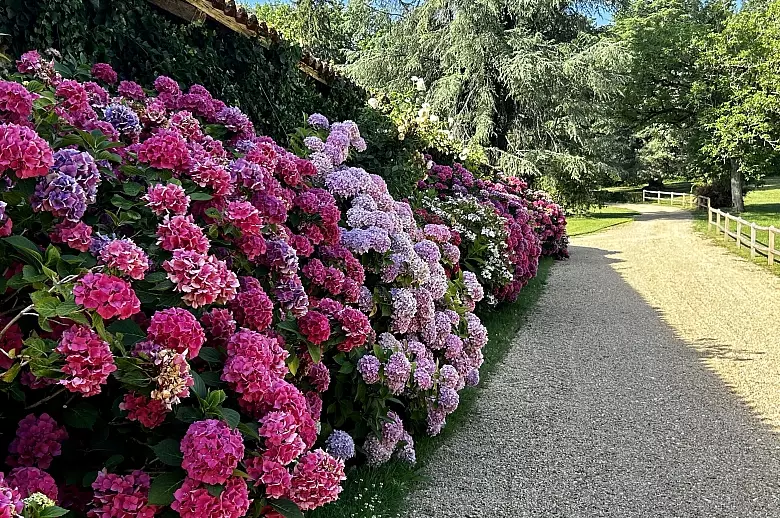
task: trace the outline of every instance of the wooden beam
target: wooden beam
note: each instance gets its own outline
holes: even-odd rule
[[[330,85],[325,79],[321,77],[319,73],[313,68],[301,61],[298,64],[298,68],[305,73],[317,81],[325,85]]]
[[[204,12],[183,0],[149,0],[155,5],[170,13],[191,23],[205,21],[206,15]]]
[[[262,45],[267,48],[271,45],[266,37],[251,29],[246,25],[240,22],[234,17],[213,6],[209,0],[182,0],[186,3],[204,13],[222,25],[234,31],[249,37],[257,38]]]

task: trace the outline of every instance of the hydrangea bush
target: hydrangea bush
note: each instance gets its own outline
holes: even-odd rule
[[[459,163],[449,166],[436,164],[428,157],[428,177],[418,183],[418,188],[428,191],[417,199],[422,208],[417,211],[418,216],[429,221],[433,217],[446,221],[459,230],[465,238],[462,248],[463,266],[476,273],[483,284],[490,288],[491,302],[514,301],[525,284],[536,275],[540,254],[561,258],[568,257],[566,229],[566,222],[563,209],[552,201],[545,192],[529,190],[527,184],[520,179],[498,175],[494,180],[479,178]],[[496,230],[498,226],[504,226],[503,231]],[[501,222],[494,222],[497,216]],[[504,240],[503,244],[495,243]]]
[[[121,81],[105,63],[92,67],[93,81],[80,82],[59,76],[53,65],[33,50],[17,61],[19,75],[0,83],[1,237],[4,305],[0,325],[1,448],[8,452],[0,481],[0,516],[58,516],[70,509],[77,517],[147,517],[171,513],[186,517],[282,516],[319,507],[338,499],[347,458],[353,454],[343,432],[328,442],[320,438],[322,397],[329,384],[329,360],[365,346],[372,335],[368,316],[356,309],[366,274],[361,263],[342,243],[339,208],[333,195],[311,183],[318,169],[264,137],[256,136],[251,121],[237,108],[226,106],[197,84],[185,91],[168,77],[159,77],[149,91],[130,81]]]

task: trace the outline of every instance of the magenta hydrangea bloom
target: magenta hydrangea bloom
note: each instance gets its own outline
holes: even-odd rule
[[[28,91],[25,87],[18,83],[6,81],[0,81],[0,121],[15,124],[23,124],[27,122],[32,112],[33,102],[36,97]]]
[[[346,480],[343,461],[332,456],[319,448],[302,456],[300,460],[293,470],[289,497],[302,510],[306,511],[318,508],[336,500],[342,490],[341,481]]]
[[[153,518],[158,511],[159,507],[148,504],[148,497],[151,481],[149,475],[142,471],[137,470],[125,476],[109,473],[104,469],[98,473],[96,480],[91,484],[94,491],[93,508],[86,514],[90,518]]]
[[[147,192],[142,198],[146,202],[146,206],[159,216],[170,213],[176,215],[183,215],[187,212],[190,202],[190,198],[180,185],[170,183],[168,184],[156,184],[150,187]]]
[[[230,310],[222,308],[217,308],[205,313],[200,318],[210,344],[217,347],[225,347],[229,339],[236,332],[236,322],[233,315]]]
[[[120,410],[127,412],[128,419],[132,421],[137,421],[145,427],[150,429],[158,426],[163,423],[169,412],[169,410],[162,401],[154,399],[128,392],[119,405]]]
[[[65,244],[72,248],[81,252],[87,252],[91,243],[93,228],[81,221],[76,223],[68,221],[63,221],[55,226],[50,236],[52,242]]]
[[[29,467],[36,466],[42,469],[48,469],[54,457],[60,456],[62,443],[67,439],[68,435],[64,427],[59,426],[57,422],[44,412],[40,417],[30,414],[23,418],[19,423],[15,437],[9,446],[9,456],[5,462],[10,466],[24,466]]]
[[[90,272],[76,282],[73,291],[76,303],[82,305],[86,308],[94,310],[104,319],[116,317],[123,319],[129,318],[140,311],[140,302],[129,283],[117,277],[105,274]]]
[[[17,178],[22,179],[34,177],[45,176],[54,162],[52,150],[48,143],[37,135],[33,129],[15,124],[0,124],[0,170],[4,171],[9,169],[13,171]]]
[[[227,267],[226,263],[210,255],[206,255],[187,250],[174,250],[172,259],[163,262],[163,267],[168,274],[168,278],[176,285],[175,290],[182,293],[182,300],[192,307],[196,308],[215,303],[224,304],[235,298],[239,284],[237,276]]]
[[[328,317],[318,311],[310,310],[304,315],[298,318],[298,326],[300,331],[306,338],[310,342],[318,346],[329,339],[330,335],[330,323]]]
[[[186,142],[179,132],[172,130],[160,130],[158,133],[143,142],[138,149],[138,160],[142,163],[148,164],[152,167],[159,169],[163,169],[181,172],[185,172],[189,170],[191,166],[191,160],[188,148]]]
[[[233,301],[231,301],[229,306],[235,316],[236,320],[240,326],[248,328],[254,331],[261,332],[265,330],[271,325],[273,318],[273,302],[263,289],[260,283],[256,278],[250,277],[244,277],[240,280],[241,288]]]
[[[149,259],[145,252],[137,245],[129,239],[117,239],[112,241],[102,248],[100,252],[100,261],[109,268],[115,269],[124,274],[136,280],[142,280],[150,266]]]
[[[14,485],[4,479],[4,475],[0,471],[0,518],[14,518],[20,516],[24,507],[24,503],[21,495]]]
[[[17,488],[22,498],[26,498],[34,493],[41,493],[53,500],[57,502],[58,496],[58,488],[54,479],[47,473],[37,468],[31,467],[20,467],[14,469],[9,473],[8,482],[9,486]]]
[[[209,419],[191,424],[181,443],[180,448],[183,455],[182,466],[191,479],[208,484],[223,484],[228,480],[244,455],[244,447],[241,433],[237,430],[233,430],[223,421]]]
[[[196,318],[188,310],[181,308],[169,308],[156,312],[152,317],[147,332],[150,339],[155,343],[179,353],[187,353],[187,358],[196,358],[206,339],[203,328]]]
[[[64,356],[65,362],[61,372],[69,376],[58,382],[72,392],[77,392],[86,397],[97,395],[101,392],[102,385],[106,383],[110,374],[117,369],[108,343],[101,339],[96,333],[86,326],[74,325],[63,333],[59,343],[55,351]]]
[[[91,70],[92,76],[99,80],[112,84],[117,82],[118,78],[118,75],[110,65],[106,63],[97,63],[93,65]]]
[[[119,95],[130,99],[139,101],[144,100],[146,96],[142,86],[132,81],[121,81],[119,85],[118,90]]]
[[[213,496],[209,490],[195,480],[187,477],[182,486],[174,494],[174,501],[171,505],[172,509],[180,514],[181,518],[240,518],[246,515],[251,501],[248,497],[248,490],[245,480],[239,477],[230,477],[224,485],[224,489],[219,496]]]
[[[162,222],[157,228],[158,244],[166,251],[185,250],[196,252],[200,254],[204,254],[210,249],[210,243],[200,227],[195,223],[192,215],[178,215],[171,217],[166,215]]]
[[[328,368],[324,363],[320,362],[321,363],[313,363],[308,366],[306,370],[306,377],[315,389],[319,392],[326,392],[329,386],[331,379],[330,373]]]
[[[256,485],[262,485],[264,489],[266,496],[273,499],[281,499],[286,497],[290,489],[291,479],[291,475],[287,468],[278,462],[261,457],[255,457],[246,461],[247,467],[247,472],[251,478],[257,481]]]

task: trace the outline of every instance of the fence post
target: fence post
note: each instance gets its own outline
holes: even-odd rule
[[[674,201],[675,193],[671,192],[673,193],[670,193],[670,205],[672,206],[674,205]]]
[[[775,243],[775,229],[774,225],[769,227],[768,252],[767,254],[768,264],[770,267],[774,265]]]
[[[661,191],[657,191],[657,202],[660,203],[661,201]]]
[[[711,230],[711,227],[713,223],[712,218],[712,211],[708,209],[708,232],[712,231]]]
[[[727,241],[729,237],[729,225],[730,217],[729,213],[725,213],[724,216],[725,217],[724,222],[724,241]]]
[[[742,243],[741,239],[742,235],[742,220],[743,219],[739,218],[736,220],[737,248],[738,250],[741,249]]]
[[[644,190],[642,192],[642,201],[645,202],[647,198],[647,192],[648,191]]]
[[[717,222],[716,231],[719,232],[720,232],[721,228],[721,212],[719,211],[716,213],[717,217]]]
[[[751,222],[751,241],[750,250],[751,258],[755,258],[756,256],[756,248],[755,250],[756,242],[756,226],[754,222]]]

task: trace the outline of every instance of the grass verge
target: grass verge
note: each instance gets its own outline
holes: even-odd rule
[[[447,425],[442,434],[436,437],[421,437],[416,441],[417,465],[413,467],[396,462],[391,462],[378,468],[358,467],[350,470],[340,500],[308,514],[309,518],[391,518],[400,517],[406,495],[425,478],[421,474],[439,446],[457,431],[467,419],[480,395],[481,388],[496,370],[511,348],[513,339],[542,294],[554,260],[546,258],[540,262],[538,274],[521,292],[518,301],[495,311],[484,312],[480,316],[489,333],[490,340],[484,351],[485,361],[480,371],[482,380],[479,387],[460,392],[460,404],[456,412],[447,418]]]
[[[576,216],[567,218],[567,232],[570,237],[588,234],[633,221],[634,216],[639,213],[624,208],[608,206],[597,209],[593,209],[587,216]]]

